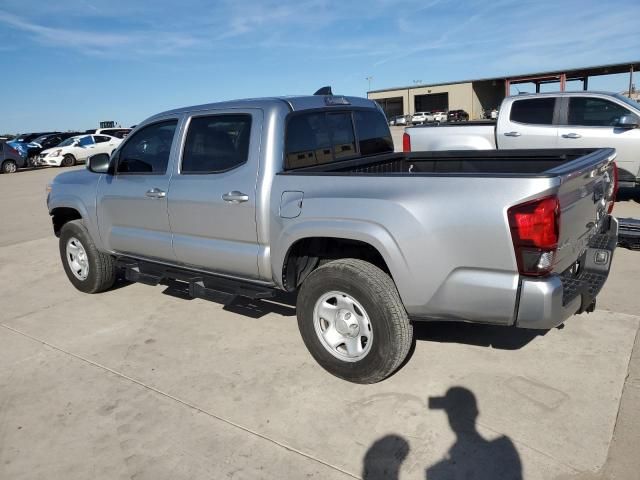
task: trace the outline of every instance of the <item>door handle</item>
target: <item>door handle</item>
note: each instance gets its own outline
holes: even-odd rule
[[[166,197],[166,192],[158,188],[152,188],[145,193],[146,196],[152,198],[162,198]]]
[[[562,137],[565,138],[572,139],[576,139],[581,138],[581,135],[577,133],[569,133],[567,134],[563,134]]]
[[[517,137],[521,136],[521,133],[516,131],[512,131],[510,132],[505,132],[504,135],[506,136],[513,137]]]
[[[245,202],[249,200],[249,196],[239,191],[232,191],[222,195],[222,199],[226,202],[233,203],[231,204],[236,204]]]

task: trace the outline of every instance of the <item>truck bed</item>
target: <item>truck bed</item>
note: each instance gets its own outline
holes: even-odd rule
[[[318,165],[286,171],[282,174],[309,175],[355,175],[400,176],[437,176],[542,177],[550,177],[567,173],[571,170],[578,169],[581,163],[591,164],[595,157],[607,157],[614,154],[614,149],[542,149],[538,150],[518,150],[448,151],[393,153]],[[577,163],[568,166],[572,161]]]

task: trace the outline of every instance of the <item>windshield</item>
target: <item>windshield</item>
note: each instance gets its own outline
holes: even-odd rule
[[[620,94],[614,94],[615,98],[622,101],[633,108],[637,111],[640,110],[640,103],[625,96]]]
[[[60,147],[69,146],[73,144],[77,139],[79,137],[71,137],[62,142],[58,145]]]
[[[31,142],[41,144],[49,135],[43,135],[41,136],[36,138]]]

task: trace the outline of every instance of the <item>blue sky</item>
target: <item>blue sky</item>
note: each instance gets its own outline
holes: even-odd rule
[[[335,93],[365,96],[368,84],[364,77],[372,76],[372,89],[412,84],[413,79],[428,83],[640,60],[640,35],[637,0],[608,1],[438,0],[370,0],[366,1],[292,0],[269,1],[137,0],[0,0],[0,53],[2,65],[0,133],[55,129],[94,129],[100,120],[114,120],[124,125],[135,124],[154,113],[174,107],[242,97],[313,93],[320,86],[331,84]],[[622,91],[628,85],[628,75],[590,79],[590,88]]]

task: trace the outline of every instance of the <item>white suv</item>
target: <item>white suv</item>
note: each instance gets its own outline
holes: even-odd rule
[[[82,135],[71,137],[61,143],[56,147],[42,151],[38,160],[39,165],[50,166],[63,166],[67,167],[72,166],[79,162],[86,162],[89,156],[101,153],[111,154],[118,146],[122,141],[122,139],[106,135]]]

